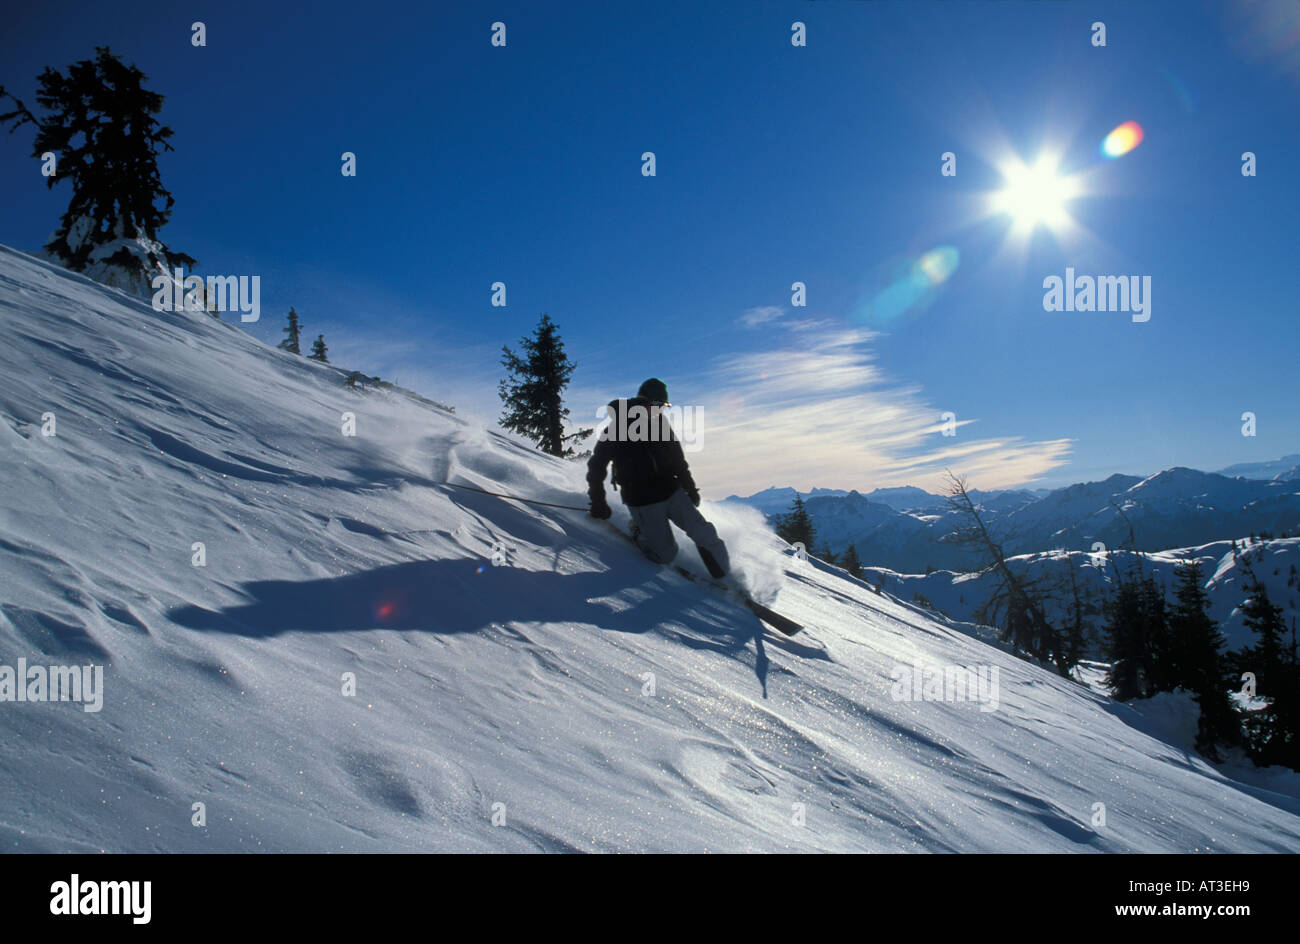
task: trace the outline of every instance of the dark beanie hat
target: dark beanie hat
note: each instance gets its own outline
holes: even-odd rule
[[[656,402],[665,403],[669,402],[668,392],[665,384],[657,378],[651,378],[642,383],[636,396]]]

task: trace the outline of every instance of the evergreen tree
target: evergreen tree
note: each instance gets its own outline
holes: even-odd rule
[[[300,354],[300,323],[295,309],[291,307],[288,317],[288,322],[283,331],[286,336],[278,345],[279,349],[295,354]]]
[[[194,267],[193,257],[172,251],[158,240],[158,233],[170,217],[174,200],[162,184],[157,164],[158,153],[173,150],[168,141],[174,132],[157,121],[164,97],[142,87],[146,76],[136,67],[126,65],[106,47],[97,47],[95,59],[76,62],[65,74],[47,67],[38,79],[37,101],[49,114],[38,119],[21,102],[0,88],[0,94],[15,104],[0,120],[12,122],[11,131],[30,122],[36,129],[32,155],[39,159],[47,151],[57,156],[56,174],[47,178],[49,188],[66,179],[72,183],[71,201],[46,249],[73,270],[83,271],[97,248],[121,239],[149,238],[172,263]],[[129,251],[122,247],[105,261],[128,268],[134,264]],[[161,260],[156,252],[150,251],[148,261],[155,269]]]
[[[318,335],[317,339],[313,342],[312,350],[308,357],[323,363],[328,363],[327,352],[327,347],[323,339],[323,335]]]
[[[806,552],[811,553],[815,539],[815,529],[801,497],[796,493],[790,511],[777,520],[775,531],[781,538],[791,545],[801,544]]]
[[[573,456],[576,452],[570,443],[590,436],[593,430],[589,428],[566,434],[563,429],[570,412],[563,404],[563,394],[577,365],[568,359],[556,325],[543,313],[532,337],[520,338],[522,356],[503,345],[502,365],[509,375],[499,383],[498,393],[506,408],[499,421],[502,426],[534,441],[541,450],[551,455],[565,457]]]
[[[1265,694],[1279,682],[1284,662],[1283,651],[1283,635],[1285,631],[1282,608],[1271,602],[1266,588],[1253,571],[1248,569],[1245,588],[1247,595],[1240,608],[1244,625],[1256,635],[1255,645],[1243,651],[1240,655],[1252,665],[1259,691]]]
[[[1142,576],[1140,572],[1118,580],[1115,595],[1105,605],[1106,624],[1104,628],[1107,655],[1111,662],[1108,682],[1116,699],[1121,701],[1149,697],[1159,692],[1172,690],[1174,677],[1169,640],[1164,592],[1152,576]]]
[[[849,543],[848,547],[842,555],[840,561],[840,566],[851,576],[860,580],[863,575],[861,562],[856,547],[853,543]]]
[[[1063,650],[1064,670],[1063,674],[1070,675],[1085,655],[1092,619],[1098,611],[1094,598],[1086,592],[1071,558],[1067,554],[1064,559],[1066,570],[1064,586],[1066,593],[1066,617],[1063,629],[1064,641]]]
[[[1174,690],[1176,674],[1173,651],[1170,643],[1166,597],[1165,589],[1151,575],[1140,584],[1141,608],[1143,623],[1142,635],[1145,641],[1147,656],[1144,663],[1144,670],[1147,676],[1147,696]]]
[[[1169,614],[1169,633],[1176,685],[1191,692],[1200,708],[1196,746],[1206,757],[1218,761],[1217,744],[1236,744],[1240,742],[1240,720],[1229,699],[1232,679],[1222,653],[1224,640],[1219,628],[1209,616],[1209,602],[1203,587],[1203,576],[1198,563],[1193,561],[1177,568],[1175,603]]]
[[[839,562],[837,557],[830,547],[828,543],[823,543],[821,551],[817,555],[821,560],[833,566],[838,566]]]
[[[1142,667],[1144,653],[1139,633],[1140,621],[1140,599],[1137,584],[1129,581],[1123,581],[1117,586],[1114,594],[1104,605],[1105,621],[1103,630],[1106,641],[1106,655],[1111,664],[1106,680],[1116,701],[1125,701],[1145,695]]]
[[[1247,598],[1241,606],[1243,621],[1255,634],[1257,640],[1254,646],[1238,654],[1236,661],[1239,669],[1255,673],[1258,694],[1267,700],[1267,707],[1248,713],[1245,725],[1247,747],[1256,762],[1263,765],[1281,764],[1300,770],[1300,732],[1297,727],[1300,692],[1300,680],[1293,637],[1289,646],[1285,642],[1286,630],[1281,607],[1271,602],[1265,586],[1248,566]]]
[[[1275,716],[1285,738],[1285,746],[1279,753],[1279,761],[1294,770],[1300,771],[1300,653],[1297,649],[1296,619],[1292,617],[1289,644],[1286,651],[1286,673],[1274,703]]]

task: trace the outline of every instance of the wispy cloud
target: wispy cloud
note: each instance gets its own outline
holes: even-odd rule
[[[989,489],[1033,481],[1066,463],[1071,450],[1071,440],[1026,441],[1018,437],[973,438],[978,418],[964,415],[961,404],[930,405],[919,386],[896,382],[878,365],[872,346],[879,334],[823,320],[782,321],[783,348],[722,356],[707,375],[701,375],[694,395],[680,397],[683,406],[702,406],[702,448],[688,457],[704,492],[716,498],[731,493],[747,494],[772,485],[860,488],[909,484],[938,491],[946,468],[967,476],[974,488]],[[501,374],[499,349],[484,345],[423,344],[337,327],[331,338],[331,360],[399,381],[402,385],[456,406],[458,416],[494,429],[501,409],[494,381]],[[569,388],[565,401],[574,409],[573,427],[597,425],[593,410],[612,396],[603,386]],[[956,413],[956,436],[943,437],[945,409]]]
[[[959,404],[929,405],[918,386],[896,383],[877,365],[871,346],[877,335],[871,331],[821,327],[784,335],[795,347],[723,357],[711,375],[712,390],[698,402],[705,408],[703,449],[690,458],[708,494],[748,493],[773,485],[817,486],[866,489],[907,484],[938,490],[946,467],[968,476],[973,487],[988,489],[1032,481],[1066,462],[1071,440],[1025,441],[1018,437],[967,438],[976,419],[962,416]],[[943,437],[945,409],[956,413],[955,437]]]
[[[785,311],[777,306],[760,306],[747,309],[737,321],[746,328],[753,328],[780,319],[785,315]]]

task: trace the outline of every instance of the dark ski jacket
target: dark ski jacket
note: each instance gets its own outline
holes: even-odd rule
[[[695,502],[698,492],[688,467],[682,446],[666,416],[660,411],[657,421],[651,419],[649,399],[639,398],[613,400],[608,406],[610,423],[602,432],[588,464],[587,480],[589,497],[593,503],[605,503],[604,483],[607,465],[613,464],[612,485],[621,491],[624,505],[641,506],[666,500],[680,487]]]

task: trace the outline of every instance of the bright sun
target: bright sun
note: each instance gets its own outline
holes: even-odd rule
[[[1073,222],[1067,210],[1067,203],[1079,194],[1080,189],[1077,180],[1057,173],[1057,160],[1050,157],[1041,157],[1031,166],[1015,160],[1001,167],[1006,186],[992,197],[993,212],[1010,215],[1013,223],[1013,230],[1026,236],[1041,225],[1054,232],[1067,228]]]

